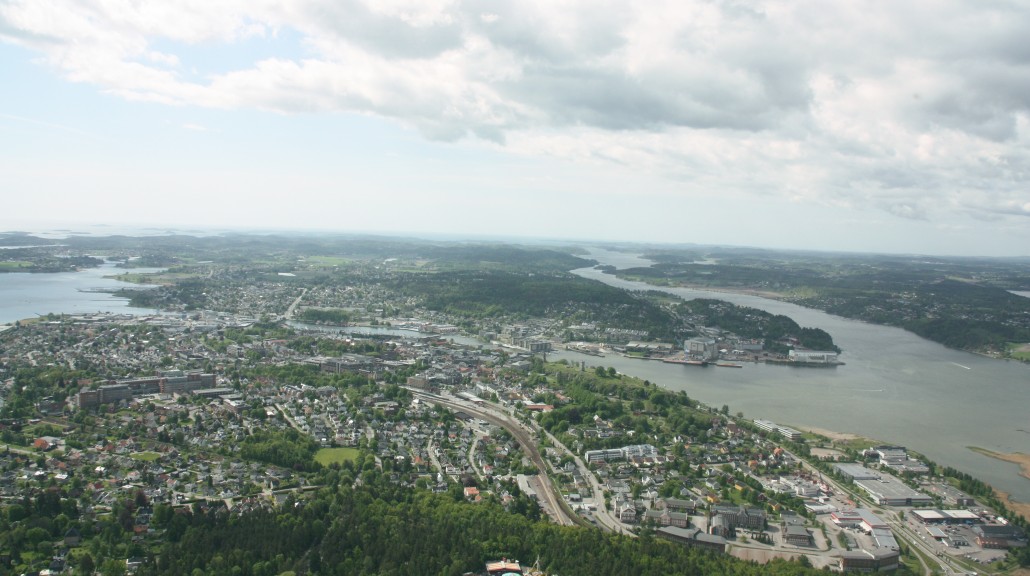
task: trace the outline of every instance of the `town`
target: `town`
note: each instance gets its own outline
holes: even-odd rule
[[[197,518],[281,518],[279,511],[319,509],[337,486],[433,495],[474,508],[503,510],[514,517],[644,542],[666,541],[662,554],[702,554],[775,565],[843,571],[898,571],[902,573],[1001,573],[1027,561],[1026,520],[1007,509],[988,485],[879,439],[838,438],[716,408],[611,368],[587,367],[585,359],[613,355],[721,369],[747,362],[784,363],[803,369],[841,365],[831,336],[781,317],[712,300],[680,302],[650,294],[635,296],[554,272],[583,261],[549,253],[534,259],[533,271],[464,272],[479,265],[392,258],[351,259],[281,256],[287,267],[216,266],[206,259],[124,280],[162,284],[124,293],[153,313],[48,314],[5,326],[0,334],[0,438],[2,442],[0,565],[14,573],[173,573],[189,560],[170,552],[193,530],[210,529]],[[463,559],[454,573],[566,573],[554,557],[526,558],[523,545],[511,541]],[[266,557],[252,574],[277,574],[304,566],[309,574],[338,552],[300,548],[299,556]],[[354,554],[337,562],[339,574],[353,571]],[[417,267],[418,284],[405,279]]]
[[[4,333],[4,470],[0,490],[9,507],[56,494],[55,517],[47,528],[8,537],[2,558],[9,568],[31,562],[55,573],[91,565],[83,558],[109,558],[116,553],[130,572],[146,562],[147,543],[173,531],[176,508],[217,506],[233,513],[280,506],[318,488],[317,463],[364,457],[398,485],[441,493],[456,491],[468,502],[495,501],[519,513],[631,535],[645,530],[678,543],[765,563],[776,556],[840,570],[889,571],[910,562],[916,570],[959,572],[1005,562],[1006,549],[1027,545],[1025,533],[984,502],[962,492],[898,446],[868,446],[862,451],[764,420],[741,419],[608,371],[545,362],[541,355],[507,346],[459,344],[447,335],[361,336],[321,329],[283,331],[238,317],[81,315],[25,324]],[[21,381],[98,365],[120,378],[54,381],[47,396],[37,398]],[[115,521],[131,535],[126,546],[81,545],[82,538]],[[602,389],[587,400],[591,412],[570,419],[587,388]],[[525,327],[506,327],[504,331],[524,340]],[[27,513],[7,510],[13,524]]]

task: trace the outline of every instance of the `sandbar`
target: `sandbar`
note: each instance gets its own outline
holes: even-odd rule
[[[989,457],[1008,462],[1018,464],[1021,469],[1020,475],[1030,480],[1030,455],[1022,453],[1001,453],[978,447],[972,446],[968,449]],[[1005,504],[1007,508],[1021,515],[1025,518],[1030,518],[1030,503],[1013,501],[1008,494],[995,488],[994,491]]]

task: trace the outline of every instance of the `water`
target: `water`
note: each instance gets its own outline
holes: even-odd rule
[[[988,458],[966,448],[977,445],[997,452],[1030,452],[1030,365],[989,359],[945,348],[904,331],[846,319],[790,304],[753,296],[674,288],[661,288],[625,281],[589,268],[574,273],[627,289],[663,290],[687,298],[716,298],[792,317],[802,325],[826,329],[844,351],[840,358],[847,364],[835,369],[806,369],[748,363],[741,369],[688,367],[613,356],[602,358],[568,352],[549,354],[549,359],[565,358],[615,369],[688,394],[710,406],[729,405],[732,412],[740,411],[750,418],[767,418],[786,425],[811,426],[857,434],[904,445],[942,463],[967,471],[1022,501],[1030,503],[1030,480],[1020,476],[1018,466]],[[125,299],[88,290],[123,288],[126,284],[103,276],[125,273],[109,263],[97,269],[55,274],[0,273],[0,324],[48,313],[150,313],[154,311],[128,307]],[[604,263],[623,268],[649,263],[641,258],[597,249],[590,256]],[[417,333],[387,328],[352,328],[358,332],[413,336]],[[478,340],[447,334],[457,343],[478,345]]]
[[[128,307],[128,299],[114,296],[97,290],[116,290],[124,288],[146,288],[105,277],[124,274],[126,270],[115,267],[115,263],[108,262],[99,267],[75,272],[47,273],[0,273],[0,325],[51,313],[62,314],[76,314],[98,312],[123,313],[152,313],[153,310]],[[158,269],[131,269],[132,273],[147,273],[160,271]]]
[[[850,320],[783,302],[753,296],[678,288],[662,288],[621,280],[588,267],[573,272],[620,288],[658,290],[689,298],[715,298],[792,317],[801,325],[822,328],[832,335],[836,344],[844,350],[840,358],[846,365],[835,368],[797,368],[760,364],[745,364],[743,369],[683,366],[611,356],[602,358],[567,352],[554,356],[608,367],[657,383],[672,390],[682,390],[706,404],[717,407],[727,404],[733,414],[739,411],[751,418],[766,418],[785,425],[811,426],[855,434],[904,445],[936,461],[965,471],[988,482],[1022,502],[1030,502],[1030,479],[1021,476],[1017,465],[998,461],[968,450],[973,445],[999,452],[1030,452],[1030,365],[987,358],[943,347],[902,330]],[[624,267],[637,265],[615,253],[596,250],[589,256],[605,264]]]

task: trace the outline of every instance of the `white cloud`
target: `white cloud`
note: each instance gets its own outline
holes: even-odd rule
[[[872,206],[902,218],[931,220],[946,212],[998,218],[1027,216],[1030,145],[1027,116],[1030,111],[1030,7],[973,2],[825,3],[817,0],[748,2],[694,0],[658,2],[568,0],[508,3],[479,0],[310,0],[282,3],[269,0],[181,1],[30,0],[0,3],[0,38],[32,48],[69,80],[88,83],[127,99],[224,109],[251,108],[287,113],[353,112],[391,118],[438,140],[478,137],[524,155],[546,155],[587,163],[615,163],[673,179],[682,194],[768,195],[830,206]],[[238,69],[199,77],[180,73],[192,63],[162,42],[201,48],[279,37],[284,30],[299,35],[308,55],[263,55]]]

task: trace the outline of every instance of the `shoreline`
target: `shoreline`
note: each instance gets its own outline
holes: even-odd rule
[[[639,282],[658,288],[664,287],[673,288],[680,288],[724,294],[729,294],[759,297],[776,301],[789,303],[831,314],[827,311],[820,308],[816,308],[799,303],[790,293],[776,292],[745,288],[727,287],[716,287],[680,282],[675,282],[668,284],[660,284],[649,282],[647,277],[627,276],[621,276],[618,269],[613,275],[617,278],[630,281]],[[949,349],[957,350],[993,360],[997,360],[1030,362],[1013,356],[1005,356],[990,352],[961,348],[952,348],[948,345]],[[860,318],[840,316],[849,320],[904,330],[928,341],[943,345],[943,343],[932,340],[899,325],[883,324]],[[1024,347],[1030,347],[1030,343],[1022,343]]]
[[[792,427],[802,431],[823,436],[834,442],[846,442],[854,440],[874,440],[852,433],[846,433],[833,431],[818,427],[799,425],[792,425]]]
[[[1001,453],[980,447],[973,446],[969,446],[968,449],[979,454],[995,459],[1019,465],[1020,467],[1020,476],[1030,479],[1030,454],[1020,453]],[[992,487],[999,498],[1009,509],[1017,514],[1021,515],[1025,518],[1030,519],[1030,502],[1023,502],[1015,500],[1007,493]]]
[[[680,282],[676,282],[668,284],[657,284],[648,282],[646,277],[626,276],[620,275],[618,269],[614,275],[614,277],[626,280],[639,282],[657,287],[684,288],[693,290],[720,293],[755,296],[780,301],[791,302],[788,294],[777,292],[745,288],[727,287],[715,287],[704,285]]]

